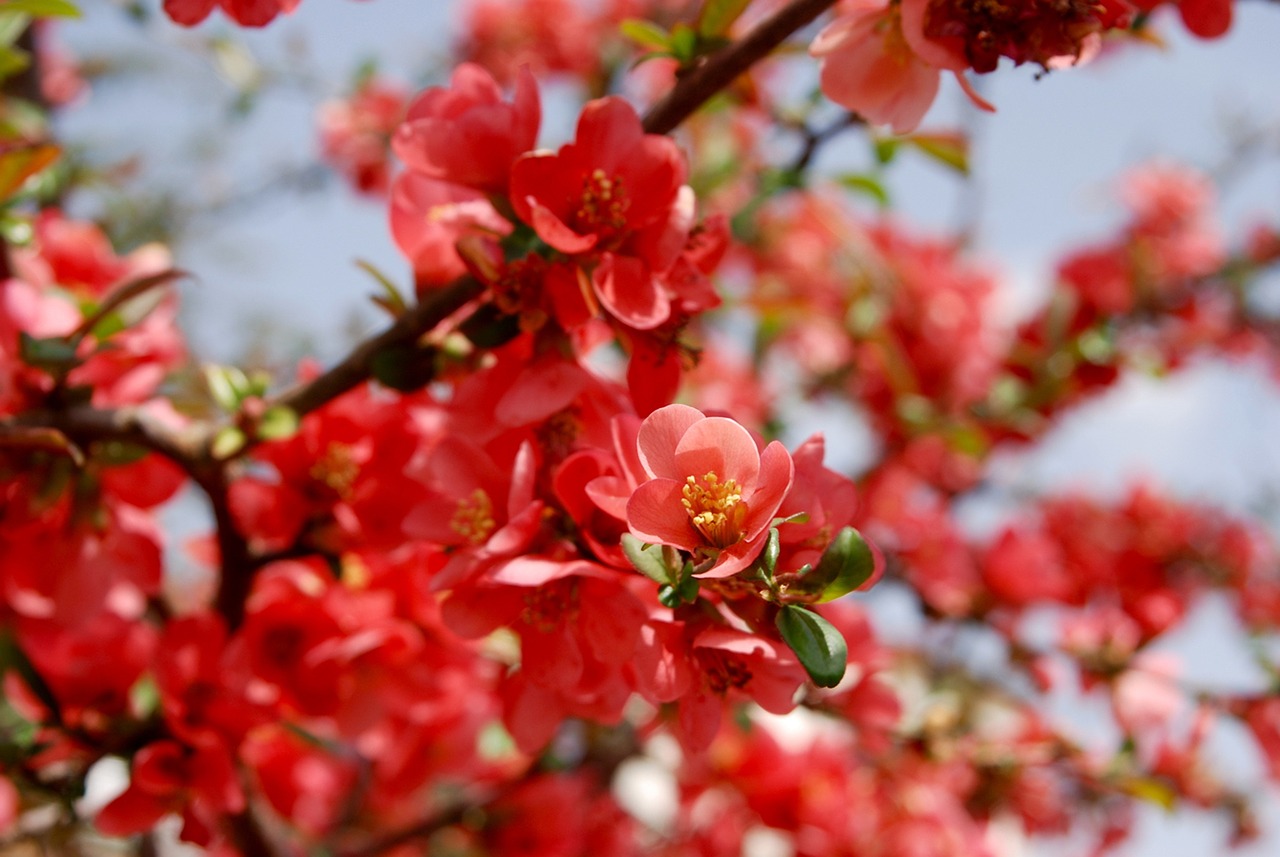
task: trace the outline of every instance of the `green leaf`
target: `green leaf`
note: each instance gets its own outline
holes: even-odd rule
[[[771,527],[761,556],[761,564],[767,580],[771,580],[775,573],[777,561],[780,553],[780,539],[777,527]]]
[[[969,175],[969,140],[966,134],[956,132],[950,133],[916,134],[902,139],[930,158],[951,168],[964,175]]]
[[[0,80],[6,79],[23,71],[30,65],[30,54],[24,50],[7,45],[0,44]]]
[[[30,17],[17,11],[0,8],[0,45],[10,47],[16,44],[18,40],[30,25]]]
[[[822,617],[811,611],[793,604],[783,606],[777,615],[776,624],[784,640],[794,652],[814,682],[821,687],[834,687],[840,682],[845,672],[848,656],[846,643],[839,631]]]
[[[214,401],[225,411],[232,412],[238,410],[243,400],[251,391],[251,382],[244,372],[236,367],[206,364],[202,370]]]
[[[68,0],[0,0],[0,12],[15,12],[40,17],[56,17],[79,18],[81,14],[79,8],[73,3]]]
[[[857,530],[852,527],[844,527],[824,552],[813,574],[825,584],[817,601],[829,601],[853,591],[870,579],[875,570],[875,557],[869,546]]]
[[[749,4],[750,0],[705,0],[697,21],[697,30],[702,36],[712,37],[725,35],[733,24]]]
[[[683,65],[690,63],[696,58],[698,41],[696,31],[687,24],[679,22],[673,29],[670,35],[670,47],[672,55]]]
[[[382,294],[374,296],[374,301],[385,308],[396,318],[404,314],[407,310],[407,302],[394,282],[370,262],[358,259],[355,264],[359,268],[374,278],[382,288]]]
[[[875,158],[879,164],[886,165],[893,160],[900,148],[901,144],[901,140],[889,137],[876,138],[873,142]]]
[[[291,437],[297,433],[299,426],[299,416],[293,409],[283,405],[273,405],[266,409],[256,427],[256,433],[258,437],[268,440],[282,440]]]
[[[213,440],[210,451],[215,459],[224,460],[233,456],[245,446],[246,438],[244,432],[238,428],[231,426],[227,426],[218,431]]]
[[[129,691],[130,708],[134,716],[143,720],[158,710],[160,703],[160,695],[158,687],[154,679],[148,674],[144,674],[134,684]]]
[[[56,145],[44,142],[10,144],[0,147],[0,201],[8,200],[21,190],[27,181],[55,162],[60,157],[61,151]]]
[[[1177,793],[1167,781],[1156,777],[1135,775],[1126,778],[1119,784],[1121,791],[1131,796],[1156,805],[1168,812],[1173,812],[1177,802]]]
[[[645,544],[629,533],[624,533],[621,538],[621,545],[624,553],[635,569],[658,584],[668,585],[672,584],[675,578],[661,557],[661,549],[649,550],[653,546]]]
[[[625,20],[619,26],[620,31],[624,36],[640,46],[664,52],[670,50],[671,43],[668,33],[655,23],[647,20],[633,18]]]
[[[666,584],[659,588],[658,599],[660,603],[669,608],[674,609],[685,604],[691,604],[698,599],[700,585],[698,580],[690,575],[691,569],[687,564],[681,580],[677,585]]]
[[[882,184],[876,177],[865,174],[856,174],[852,173],[839,176],[837,180],[843,187],[856,193],[871,197],[881,208],[890,206],[890,199],[887,191]]]
[[[49,371],[66,371],[80,362],[76,354],[76,347],[61,337],[36,338],[23,331],[19,334],[19,354],[22,361],[31,366]]]

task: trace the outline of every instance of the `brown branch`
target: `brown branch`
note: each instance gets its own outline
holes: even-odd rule
[[[316,378],[290,389],[267,403],[289,407],[300,416],[313,411],[370,378],[374,359],[379,353],[396,346],[409,345],[484,292],[484,285],[468,275],[434,293],[427,299],[412,307],[383,332],[361,343],[342,361]]]
[[[836,0],[795,0],[761,23],[744,38],[706,57],[683,77],[669,93],[649,110],[644,119],[644,129],[650,133],[666,134],[673,130],[712,96],[729,85],[740,75],[782,43],[791,35],[814,20],[823,12],[835,5]]]

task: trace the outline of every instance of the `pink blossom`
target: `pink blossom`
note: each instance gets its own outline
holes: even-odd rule
[[[907,133],[917,126],[932,103],[939,88],[940,73],[937,67],[925,62],[905,40],[899,8],[885,0],[854,0],[841,7],[846,11],[820,33],[810,47],[810,53],[822,60],[821,89],[830,99],[858,113],[870,123],[890,125],[895,133]]]
[[[489,73],[479,66],[467,63],[455,69],[449,88],[433,87],[420,94],[409,106],[406,120],[393,139],[394,151],[410,170],[484,191],[505,191],[511,166],[516,159],[534,147],[541,117],[538,93],[533,77],[525,69],[517,78],[513,102],[503,101],[500,88]]]
[[[627,519],[632,535],[647,542],[671,545],[716,560],[709,577],[726,577],[747,568],[763,548],[764,537],[793,479],[794,467],[791,456],[778,441],[771,442],[762,453],[747,430],[731,419],[705,416],[701,411],[684,405],[670,405],[654,412],[641,424],[636,442],[641,463],[650,479],[639,486],[626,505]]]

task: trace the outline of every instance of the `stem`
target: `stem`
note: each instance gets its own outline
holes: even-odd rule
[[[483,284],[471,277],[464,277],[435,293],[428,299],[412,307],[389,328],[360,344],[342,361],[316,378],[285,392],[267,404],[289,407],[300,416],[315,410],[370,378],[373,359],[380,352],[392,346],[408,344],[430,331],[483,292]]]
[[[795,0],[761,23],[744,38],[706,57],[683,77],[669,93],[649,110],[644,119],[644,129],[650,133],[666,134],[673,130],[716,93],[726,87],[795,32],[807,25],[835,4],[837,0]]]

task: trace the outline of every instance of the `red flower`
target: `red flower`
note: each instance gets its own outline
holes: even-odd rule
[[[459,241],[491,238],[508,234],[512,227],[479,191],[410,171],[399,176],[394,182],[391,193],[390,224],[393,237],[400,249],[413,265],[418,291],[428,286],[443,285],[466,273],[467,267],[457,249]]]
[[[683,249],[693,224],[694,195],[684,185],[687,169],[678,147],[666,136],[646,134],[634,109],[620,98],[612,97],[589,102],[579,120],[575,142],[562,147],[558,153],[528,154],[514,164],[511,177],[511,201],[517,215],[554,249],[572,256],[589,256],[593,292],[607,311],[630,327],[647,331],[663,323],[671,314],[671,299],[656,277],[673,266]]]
[[[619,97],[591,101],[584,109],[579,120],[575,142],[562,147],[557,154],[531,154],[517,161],[512,172],[512,203],[519,217],[534,227],[540,237],[556,249],[568,254],[607,249],[632,232],[667,221],[687,170],[678,147],[665,136],[646,134],[634,109]]]
[[[527,69],[518,76],[513,102],[504,102],[499,86],[484,68],[465,62],[454,71],[449,88],[433,87],[420,94],[410,105],[407,116],[393,139],[393,150],[411,171],[486,192],[505,192],[512,164],[524,153],[534,149],[540,120],[540,105],[536,84]]]
[[[898,134],[910,132],[917,126],[933,102],[939,88],[940,70],[919,57],[903,36],[901,16],[898,7],[884,0],[857,0],[844,6],[846,12],[821,31],[810,47],[810,53],[821,59],[821,89],[828,98],[860,114],[871,124],[888,124]]]
[[[206,845],[220,815],[242,811],[245,803],[230,756],[221,744],[185,747],[173,741],[164,740],[152,743],[140,750],[134,758],[130,785],[127,790],[102,809],[95,821],[99,830],[109,835],[122,836],[149,830],[164,816],[172,812],[182,812],[184,816],[183,839]]]
[[[406,94],[398,87],[373,78],[363,83],[350,97],[326,102],[318,109],[317,121],[323,158],[336,170],[345,176],[359,192],[374,195],[386,194],[389,183],[389,155],[390,139],[400,122],[405,110]]]
[[[357,774],[353,759],[338,757],[324,749],[318,742],[309,741],[282,724],[271,724],[254,731],[245,742],[240,754],[268,803],[306,835],[316,837],[323,835],[337,822],[356,784]]]
[[[726,627],[652,621],[643,628],[633,667],[639,693],[653,703],[676,702],[679,714],[671,726],[687,751],[697,753],[709,747],[718,730],[725,701],[751,700],[770,713],[785,714],[793,709],[796,689],[805,681],[804,671],[788,647],[774,640]]]
[[[655,411],[640,426],[637,443],[640,460],[650,480],[640,485],[627,503],[627,520],[633,535],[647,542],[671,545],[693,553],[716,558],[708,577],[726,577],[747,568],[763,548],[765,535],[793,479],[794,466],[790,455],[778,441],[771,442],[761,453],[749,432],[731,419],[707,416],[685,405],[671,405]]]
[[[164,0],[164,11],[174,22],[184,26],[193,26],[201,22],[217,7],[221,7],[225,14],[243,26],[256,27],[265,26],[279,14],[292,12],[301,0]]]

